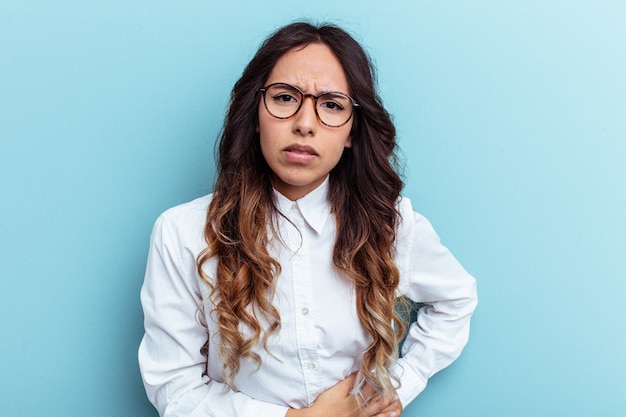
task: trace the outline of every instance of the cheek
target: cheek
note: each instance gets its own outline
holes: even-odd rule
[[[268,149],[267,136],[263,129],[260,129],[259,136],[259,144],[263,158],[267,160]]]
[[[276,135],[273,131],[271,124],[272,123],[268,123],[262,119],[259,119],[258,137],[260,149],[264,159],[268,162],[268,158],[270,158],[274,151],[277,146],[274,139]]]
[[[343,139],[342,144],[344,148],[351,148],[352,146],[352,138],[351,133],[352,129],[352,125],[350,122],[348,126],[341,127],[343,128],[342,135]]]
[[[271,136],[268,131],[270,129],[266,120],[264,120],[263,115],[259,114],[259,118],[258,118],[256,131],[258,135],[258,139],[260,143],[261,148],[264,148],[267,141],[267,138]]]
[[[344,130],[344,137],[346,137],[344,144],[344,147],[349,148],[353,147],[352,146],[352,133],[354,125],[354,120],[351,120],[347,125],[342,127]]]
[[[257,115],[257,119],[256,132],[260,134],[261,133],[268,130],[271,126],[271,122],[273,118],[267,114],[262,99],[259,103]]]
[[[265,134],[265,136],[268,136],[268,133],[274,131],[276,128],[276,122],[277,120],[267,114],[267,113],[263,107],[260,107],[258,113],[257,124],[256,129],[258,134]]]

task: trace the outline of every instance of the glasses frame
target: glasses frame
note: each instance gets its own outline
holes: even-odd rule
[[[296,86],[282,82],[276,82],[278,83],[273,83],[259,89],[263,97],[263,102],[268,114],[277,119],[284,120],[294,117],[301,109],[306,98],[310,97],[313,98],[314,104],[314,110],[318,121],[325,126],[333,128],[338,128],[347,124],[352,118],[356,108],[360,107],[358,103],[350,96],[342,92],[336,91],[325,91],[317,95],[308,93],[304,93],[301,89]],[[302,98],[296,110],[290,116],[282,117],[274,115],[269,109],[266,100],[266,91],[272,87],[279,85],[284,85],[294,89],[301,94]],[[318,98],[326,94],[334,94],[343,96],[349,99],[352,105],[352,110],[346,121],[338,125],[332,125],[324,122],[321,118],[318,112],[317,106]]]

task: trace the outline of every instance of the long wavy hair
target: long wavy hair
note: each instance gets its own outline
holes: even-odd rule
[[[358,316],[361,324],[371,337],[371,342],[363,355],[355,386],[371,385],[378,394],[389,395],[393,389],[390,367],[397,358],[397,345],[406,327],[394,308],[399,277],[398,269],[394,262],[394,246],[399,215],[396,206],[403,184],[397,172],[395,128],[375,89],[374,69],[365,51],[347,32],[333,25],[315,26],[305,22],[297,22],[281,28],[265,40],[234,86],[217,151],[217,176],[213,197],[208,210],[204,237],[208,246],[197,258],[197,270],[202,279],[212,288],[220,340],[219,354],[224,380],[235,390],[234,378],[240,368],[240,359],[250,360],[260,367],[262,358],[252,348],[260,343],[267,350],[268,337],[279,331],[281,324],[279,312],[272,303],[275,281],[282,267],[268,252],[268,224],[271,235],[277,235],[273,220],[278,213],[270,180],[271,172],[262,155],[257,131],[260,91],[277,61],[288,51],[314,43],[326,44],[342,62],[352,97],[361,105],[355,113],[351,133],[353,146],[345,150],[337,166],[330,172],[328,197],[337,228],[333,256],[334,265],[352,282],[356,291]],[[201,266],[211,258],[217,259],[216,277],[212,280],[207,277]],[[245,338],[240,330],[242,326],[248,330]],[[259,314],[263,319],[263,325],[258,321]]]

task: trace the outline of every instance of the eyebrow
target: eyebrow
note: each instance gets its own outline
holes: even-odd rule
[[[317,96],[324,94],[336,94],[334,95],[341,94],[350,96],[348,95],[350,94],[339,90],[323,90],[319,91],[319,90],[314,93],[308,93],[303,87],[299,85],[293,84],[286,82],[280,81],[276,83],[278,83],[287,85],[298,89],[305,94],[313,94]]]
[[[344,97],[348,95],[349,94],[337,91],[325,91],[327,92],[322,92],[318,94],[318,96],[324,94],[329,96],[333,98],[338,97]]]

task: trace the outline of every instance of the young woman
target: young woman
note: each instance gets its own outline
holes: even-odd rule
[[[218,174],[213,194],[166,211],[155,224],[141,299],[145,316],[145,334],[139,350],[139,362],[147,394],[162,416],[266,416],[396,417],[423,390],[429,377],[451,363],[460,353],[468,338],[470,317],[476,305],[475,282],[442,244],[426,219],[414,212],[408,199],[400,197],[402,182],[395,170],[395,129],[375,90],[372,67],[360,44],[338,27],[297,23],[281,28],[264,42],[234,87],[219,146]],[[423,305],[408,332],[397,304],[407,298]],[[397,346],[406,333],[400,359]]]

